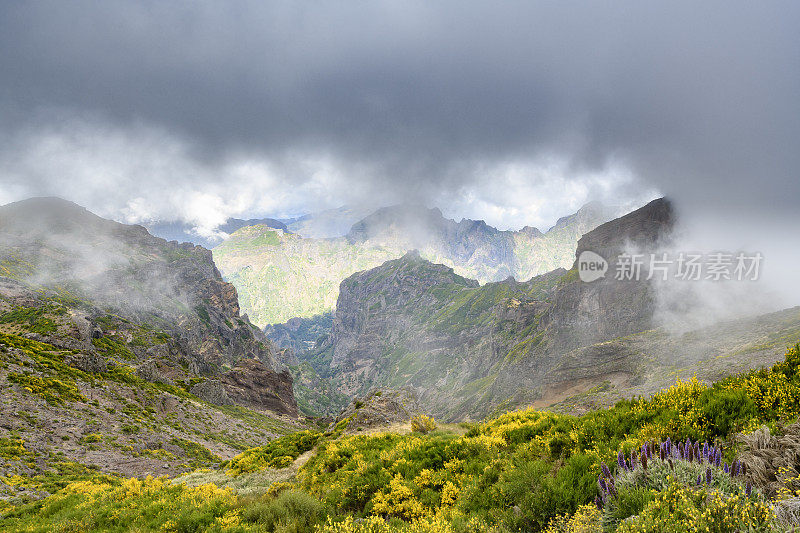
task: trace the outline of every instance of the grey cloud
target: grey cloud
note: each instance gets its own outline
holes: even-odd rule
[[[657,188],[688,208],[794,210],[800,195],[800,42],[796,37],[800,8],[796,2],[589,2],[269,2],[4,2],[0,8],[0,135],[9,140],[76,117],[126,130],[144,125],[162,130],[186,144],[186,158],[210,170],[185,179],[215,180],[215,169],[234,157],[261,157],[273,162],[284,180],[302,182],[308,177],[292,160],[299,152],[328,154],[341,164],[348,185],[368,195],[383,192],[444,200],[486,179],[480,170],[509,160],[559,158],[568,177],[601,171],[612,161],[623,161],[638,178],[641,188]]]

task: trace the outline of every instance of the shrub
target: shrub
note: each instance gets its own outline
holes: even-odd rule
[[[233,458],[229,464],[229,468],[226,472],[230,477],[267,468],[284,468],[290,466],[297,457],[314,447],[323,435],[323,433],[307,430],[278,438],[264,446],[249,449]]]
[[[257,524],[266,531],[293,533],[313,532],[316,525],[325,519],[325,511],[323,505],[314,497],[304,492],[293,490],[286,490],[274,497],[267,496],[250,503],[244,503],[241,509],[241,521],[251,524]]]
[[[436,429],[436,425],[434,420],[432,417],[422,414],[414,416],[410,419],[412,433],[413,432],[425,434]]]
[[[708,423],[707,436],[711,438],[716,437],[724,437],[741,428],[758,415],[755,403],[745,391],[740,389],[724,390],[715,387],[705,391],[697,399],[697,409]]]
[[[676,483],[670,485],[665,491],[658,493],[639,515],[621,523],[616,531],[620,533],[654,532],[712,531],[722,533],[732,533],[744,531],[762,532],[778,531],[774,525],[774,514],[767,504],[740,494],[731,496],[706,487],[695,488]]]

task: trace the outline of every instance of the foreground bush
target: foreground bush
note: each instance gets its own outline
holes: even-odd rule
[[[119,532],[135,530],[148,531],[196,531],[229,529],[239,524],[238,512],[234,508],[236,497],[230,490],[220,489],[213,485],[205,485],[195,488],[188,488],[182,485],[173,485],[163,478],[155,479],[149,477],[142,481],[134,478],[114,483],[99,483],[86,481],[70,484],[56,494],[36,503],[25,505],[7,514],[2,523],[4,530],[49,533],[55,531],[74,531],[79,532],[98,531]]]
[[[432,417],[422,414],[415,416],[411,418],[410,423],[412,432],[425,434],[435,430],[436,426],[434,419]]]

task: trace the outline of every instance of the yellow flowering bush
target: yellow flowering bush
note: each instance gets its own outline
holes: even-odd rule
[[[412,432],[421,433],[427,433],[436,429],[436,424],[433,417],[428,416],[423,414],[419,414],[411,418],[410,423]]]
[[[672,484],[664,491],[657,494],[653,501],[649,503],[639,515],[621,523],[616,531],[620,533],[659,533],[663,532],[710,531],[722,533],[746,531],[776,531],[774,523],[774,513],[769,505],[741,494],[729,496],[725,496],[716,491],[703,488],[697,489],[678,484]]]
[[[593,504],[581,505],[572,516],[567,514],[555,517],[550,523],[545,533],[603,533],[603,528],[600,521],[602,514],[600,510]]]
[[[170,483],[168,479],[147,477],[143,480],[132,478],[117,482],[106,482],[82,481],[73,483],[43,501],[40,509],[35,506],[23,507],[12,516],[6,517],[4,523],[10,530],[40,532],[48,532],[65,529],[65,524],[73,524],[72,529],[80,531],[133,530],[164,531],[183,531],[209,528],[215,525],[228,527],[237,523],[236,497],[230,489],[222,489],[212,484],[191,488]]]

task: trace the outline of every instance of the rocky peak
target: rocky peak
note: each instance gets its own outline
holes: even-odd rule
[[[659,198],[632,212],[608,222],[602,224],[579,239],[576,254],[576,261],[581,252],[589,250],[599,253],[610,260],[626,247],[652,249],[670,237],[675,221],[674,211],[671,202],[665,198]]]
[[[644,251],[655,250],[658,245],[669,238],[675,220],[671,203],[662,197],[626,215],[601,225],[583,236],[579,241],[572,272],[556,293],[553,304],[543,318],[543,324],[550,326],[554,349],[574,348],[649,329],[653,326],[654,298],[650,283],[644,280],[634,281],[614,279],[613,267],[619,254],[631,247]],[[609,262],[609,272],[604,278],[590,283],[581,282],[577,274],[577,259],[582,252],[587,250],[598,253]]]

